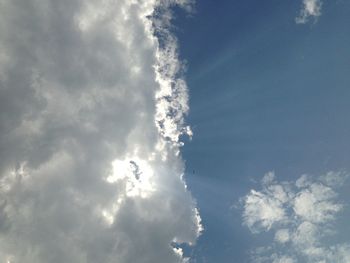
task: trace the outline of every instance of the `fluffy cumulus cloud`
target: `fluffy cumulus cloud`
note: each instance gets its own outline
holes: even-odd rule
[[[346,263],[350,262],[350,243],[330,244],[327,238],[335,234],[334,228],[336,217],[344,208],[344,204],[340,202],[336,191],[339,187],[343,186],[348,175],[342,172],[330,172],[317,178],[306,175],[302,175],[296,182],[278,182],[275,178],[274,173],[270,172],[263,177],[262,184],[262,188],[260,191],[252,190],[242,199],[243,207],[243,222],[254,234],[268,231],[273,233],[274,237],[269,245],[257,249],[252,252],[252,262],[292,263],[296,262],[325,263]]]
[[[322,1],[320,0],[303,0],[302,5],[302,7],[298,16],[295,21],[299,24],[303,24],[307,23],[310,19],[311,18],[316,19],[321,15]]]
[[[0,262],[16,263],[65,262],[85,263],[108,262],[180,263],[186,261],[176,243],[194,243],[201,230],[200,219],[193,200],[182,179],[184,165],[179,152],[181,145],[179,138],[184,133],[190,134],[190,129],[184,125],[183,118],[187,111],[187,87],[181,76],[182,67],[177,55],[176,39],[167,30],[171,20],[170,8],[174,3],[190,9],[190,1],[180,0],[83,0],[0,0],[0,239]]]

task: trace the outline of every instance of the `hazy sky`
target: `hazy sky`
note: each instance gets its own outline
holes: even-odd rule
[[[350,2],[343,0],[244,0],[239,1],[189,0],[0,0],[0,262],[11,263],[195,263],[265,263],[350,263],[350,192],[350,124],[349,119],[350,101]]]

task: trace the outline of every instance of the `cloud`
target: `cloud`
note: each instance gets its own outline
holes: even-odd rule
[[[317,19],[321,14],[322,5],[322,1],[320,0],[303,0],[302,7],[302,8],[300,11],[299,15],[295,20],[297,24],[304,24],[308,22],[310,18],[312,18]]]
[[[280,229],[276,231],[275,236],[275,240],[280,243],[285,243],[289,241],[291,237],[290,236],[289,230],[287,229]]]
[[[270,230],[273,225],[277,223],[282,222],[286,220],[286,211],[283,204],[289,200],[282,186],[274,184],[270,184],[274,181],[274,175],[271,171],[270,173],[266,174],[262,182],[264,191],[258,192],[260,191],[251,190],[249,194],[244,198],[244,210],[243,214],[244,224],[253,232],[259,232],[263,230]]]
[[[284,256],[280,257],[278,257],[274,258],[273,263],[293,263],[295,262],[293,258],[288,257]]]
[[[262,182],[262,188],[260,191],[252,190],[242,199],[243,207],[243,224],[247,226],[251,232],[256,234],[261,232],[270,231],[274,233],[274,238],[268,246],[261,247],[252,253],[253,262],[331,262],[344,263],[349,262],[350,248],[350,243],[331,244],[327,241],[327,237],[334,234],[334,228],[337,214],[343,210],[344,206],[339,200],[336,190],[344,184],[348,174],[341,172],[330,172],[316,178],[307,175],[303,175],[294,182],[277,182],[272,171],[263,177]]]
[[[59,262],[147,262],[186,262],[180,248],[174,248],[173,243],[194,243],[201,230],[200,219],[196,206],[182,179],[184,164],[179,153],[181,144],[179,136],[190,131],[183,119],[188,110],[186,84],[182,77],[182,66],[178,59],[176,39],[166,30],[171,20],[170,5],[178,4],[188,9],[190,1],[123,0],[119,1],[39,0],[0,1],[0,252],[0,262],[52,263]]]

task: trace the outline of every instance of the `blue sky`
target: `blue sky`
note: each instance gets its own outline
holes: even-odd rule
[[[300,1],[224,1],[219,3],[212,1],[197,1],[194,15],[188,18],[179,11],[176,21],[176,34],[179,39],[181,57],[187,60],[188,68],[186,77],[190,93],[190,113],[187,119],[193,128],[194,137],[183,149],[187,170],[186,178],[193,195],[197,199],[204,224],[206,230],[194,250],[194,262],[247,262],[247,251],[261,241],[257,235],[252,236],[242,224],[240,211],[231,207],[252,188],[258,188],[257,183],[267,171],[274,171],[280,180],[295,180],[304,173],[318,175],[334,170],[349,170],[350,156],[349,125],[350,69],[350,38],[349,19],[350,4],[345,1],[323,1],[321,16],[304,24],[298,24],[294,21],[301,7]],[[350,233],[349,225],[343,225],[342,231]]]
[[[0,0],[0,262],[13,263],[233,263],[350,263],[350,194],[350,125],[349,121],[350,77],[350,2],[345,0],[244,0],[239,1],[189,0]]]

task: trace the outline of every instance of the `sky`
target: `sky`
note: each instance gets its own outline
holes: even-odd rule
[[[343,0],[248,0],[244,1],[184,0],[25,0],[0,0],[0,263],[59,263],[63,262],[86,263],[250,263],[350,263],[350,257],[350,155],[349,90],[350,76],[350,2]]]
[[[190,99],[190,113],[187,120],[193,128],[194,138],[184,146],[183,153],[187,169],[186,180],[193,195],[197,199],[205,230],[192,254],[193,262],[260,262],[254,251],[263,246],[273,247],[269,254],[281,254],[261,262],[350,262],[349,256],[345,259],[315,258],[311,258],[292,251],[297,246],[290,241],[278,247],[273,241],[275,233],[279,228],[292,230],[279,222],[256,233],[249,223],[249,210],[259,226],[259,216],[249,209],[247,198],[252,198],[251,189],[266,194],[265,188],[261,181],[265,174],[272,172],[275,176],[275,184],[286,182],[293,185],[302,175],[307,174],[315,179],[330,172],[347,174],[349,170],[349,134],[350,60],[349,46],[350,42],[349,18],[350,4],[346,1],[233,1],[197,1],[195,14],[189,16],[178,11],[174,30],[178,36],[181,56],[187,63],[186,79],[189,87]],[[350,231],[349,218],[349,183],[345,181],[341,188],[333,189],[339,196],[336,202],[343,203],[343,208],[334,215],[334,221],[328,222],[338,234],[323,237],[318,247],[349,242]],[[289,211],[294,201],[290,200],[286,207],[285,215],[291,220],[296,216]],[[319,231],[325,231],[323,222]],[[264,202],[262,197],[255,202]],[[283,260],[284,250],[288,251]],[[302,191],[292,190],[296,194]],[[256,212],[263,210],[262,206]]]

